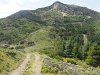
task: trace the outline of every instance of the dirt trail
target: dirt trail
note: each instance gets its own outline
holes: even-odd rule
[[[35,59],[34,70],[35,75],[42,75],[41,73],[41,69],[42,65],[41,67],[42,62],[40,58],[40,55],[36,53],[35,55]]]
[[[10,75],[21,75],[24,71],[25,68],[27,64],[30,59],[31,54],[27,54],[26,58],[25,59],[18,68],[11,72]]]
[[[84,45],[87,45],[88,39],[87,40],[87,35],[85,34],[83,34]]]

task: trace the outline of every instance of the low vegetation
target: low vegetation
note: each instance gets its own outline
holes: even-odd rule
[[[72,60],[70,62],[60,61],[56,60],[58,59],[53,59],[49,57],[46,57],[43,62],[43,66],[41,72],[45,75],[46,74],[50,74],[51,75],[53,74],[57,75],[55,74],[60,75],[58,74],[63,75],[67,75],[65,74],[70,75],[70,74],[73,75],[99,75],[100,73],[100,68],[97,68],[91,67],[88,65],[84,64],[84,65],[83,67],[83,62],[82,61],[78,61],[75,63],[71,62],[74,60],[67,58],[67,60]],[[76,64],[77,62],[77,66]]]
[[[13,50],[8,49],[0,48],[0,74],[4,73],[2,74],[6,73],[5,74],[10,72],[10,71],[14,69],[19,65],[23,58],[24,57],[25,57],[23,53],[21,51]]]

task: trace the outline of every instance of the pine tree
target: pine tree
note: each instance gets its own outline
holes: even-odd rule
[[[93,44],[89,49],[87,60],[86,59],[87,64],[91,65],[97,67],[95,66],[100,66],[100,46],[96,45],[98,44]]]

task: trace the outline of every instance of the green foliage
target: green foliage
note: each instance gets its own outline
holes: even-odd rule
[[[56,53],[53,49],[52,51],[53,48],[47,47],[49,48],[45,48],[39,52],[41,52],[44,53],[52,58],[55,58],[59,60],[63,60],[61,55],[60,57],[57,53],[56,55],[57,51]]]
[[[100,66],[100,46],[99,46],[95,44],[93,44],[90,48],[88,54],[87,61],[86,59],[87,63],[87,64],[91,65],[97,67],[95,66]]]
[[[54,27],[51,27],[47,26],[49,27],[44,27],[35,32],[31,34],[30,35],[27,39],[29,41],[34,41],[36,47],[39,48],[40,52],[42,52],[48,55],[53,58],[56,58],[62,60],[62,57],[79,58],[77,59],[85,60],[86,57],[87,59],[87,55],[89,54],[87,54],[89,50],[89,48],[91,44],[89,44],[90,41],[91,43],[90,37],[92,36],[87,34],[91,34],[90,33],[92,34],[93,32],[91,31],[86,34],[87,35],[87,39],[89,39],[88,43],[87,45],[84,45],[83,32],[80,34],[80,33],[72,35],[73,33],[73,32],[69,34],[67,30],[68,29],[66,29],[63,27],[58,27],[58,29]]]
[[[23,55],[24,56],[22,52],[15,50],[2,49],[4,48],[0,49],[0,72],[1,74],[4,73],[2,74],[7,73],[16,68],[22,59]]]
[[[1,34],[0,38],[0,41],[5,41],[11,44],[13,43],[17,43],[25,38],[26,38],[27,35],[32,32],[38,29],[39,29],[39,24],[35,22],[27,21],[29,20],[25,18],[21,18],[21,19],[14,20],[14,18],[12,23],[12,20],[9,19],[5,20],[1,20],[0,27],[1,25],[0,31],[0,36]],[[4,27],[2,27],[3,24]]]
[[[75,64],[77,64],[77,60],[70,58],[64,58],[64,61],[69,63],[77,65]]]
[[[42,66],[42,71],[40,72],[45,73],[58,73],[58,70],[55,66],[55,68],[44,66],[43,68]]]
[[[47,74],[45,73],[49,74],[50,72],[50,75],[53,73],[55,74],[53,75],[57,74],[58,75],[64,75],[62,74],[67,75],[65,74],[71,75],[69,74],[76,75],[80,75],[81,74],[86,75],[90,75],[94,74],[99,75],[100,74],[99,69],[100,68],[97,69],[93,67],[90,67],[82,62],[81,60],[79,63],[79,60],[77,60],[69,58],[64,58],[64,59],[62,62],[61,60],[59,61],[55,59],[49,58],[51,57],[46,57],[43,61],[42,70],[41,70],[43,74]],[[70,63],[67,62],[68,60],[69,62]],[[76,64],[77,62],[77,66]]]
[[[15,49],[24,49],[26,47],[24,46],[18,45],[20,46],[16,46]]]

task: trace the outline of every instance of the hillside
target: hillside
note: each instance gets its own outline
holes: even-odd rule
[[[51,25],[55,26],[55,24],[61,23],[62,27],[65,23],[65,22],[68,23],[68,24],[73,22],[73,24],[80,24],[85,20],[91,18],[97,19],[100,18],[100,13],[97,12],[92,10],[85,7],[76,6],[64,4],[59,2],[56,2],[50,6],[44,8],[40,8],[36,10],[23,10],[16,13],[10,16],[9,16],[6,18],[0,20],[0,41],[5,43],[9,41],[10,43],[14,43],[19,41],[26,37],[26,36],[32,32],[36,31],[37,30],[43,26],[47,25]],[[70,21],[71,19],[72,21],[72,22]],[[12,36],[9,35],[12,34]],[[62,22],[63,20],[64,22]],[[15,33],[16,31],[16,35]]]
[[[39,73],[40,75],[40,71],[45,75],[45,74],[50,73],[50,75],[54,74],[57,75],[62,74],[75,75],[73,74],[80,75],[88,75],[92,73],[92,75],[98,75],[100,74],[99,69],[100,71],[100,13],[93,10],[89,9],[88,8],[75,5],[72,5],[64,4],[58,1],[47,7],[41,8],[34,10],[22,10],[2,19],[0,19],[0,56],[1,54],[0,61],[0,74],[8,74],[11,72],[12,74],[17,72],[15,71],[20,69],[21,68],[22,68],[21,72],[24,71],[22,75],[32,75],[37,67],[33,68],[35,67],[33,66],[37,66]],[[23,60],[27,60],[27,62],[25,62],[24,67],[17,66],[25,61]],[[41,69],[38,68],[39,67],[36,63],[37,61],[41,61],[43,63],[39,64],[41,68]],[[30,55],[28,60],[28,58],[27,57],[28,53]],[[38,75],[37,71],[35,75]],[[32,63],[35,62],[35,65]],[[17,67],[19,68],[17,69],[15,68]],[[37,59],[36,60],[36,61],[33,60]],[[36,54],[39,53],[41,54]],[[45,56],[40,56],[43,55]],[[11,64],[13,63],[14,65]]]

